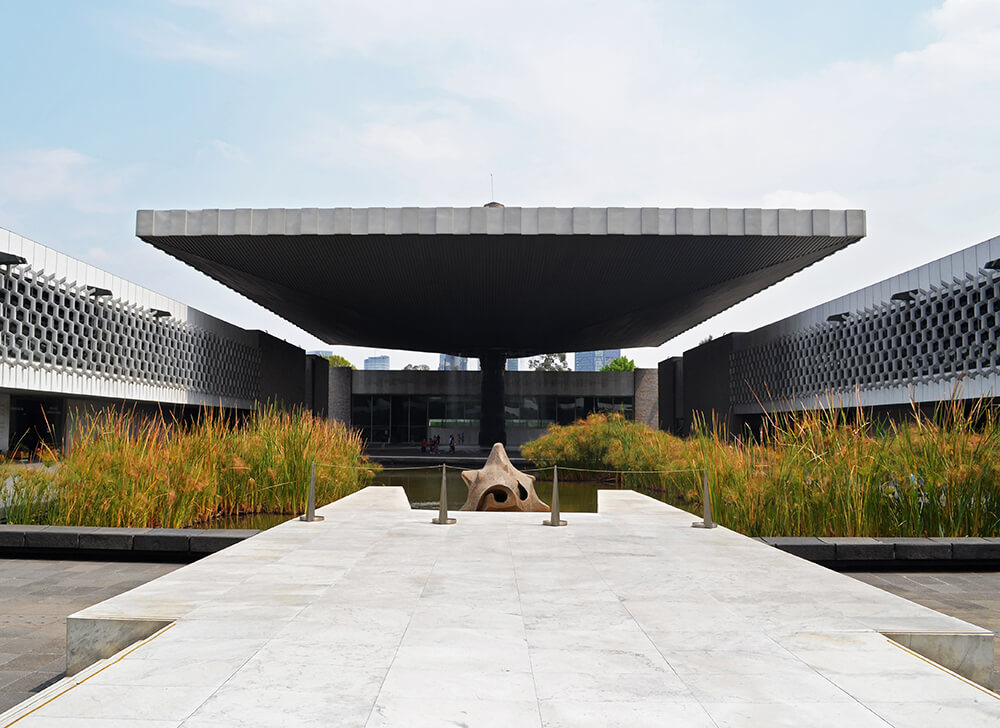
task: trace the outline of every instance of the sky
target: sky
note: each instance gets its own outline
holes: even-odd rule
[[[868,212],[868,237],[658,347],[624,350],[642,367],[692,348],[704,338],[758,327],[1000,234],[1000,0],[763,0],[639,1],[537,0],[346,3],[333,0],[0,1],[0,226],[244,327],[261,329],[308,349],[335,350],[358,365],[371,354],[390,354],[393,369],[415,362],[437,366],[436,354],[327,345],[134,237],[135,211],[141,208],[479,206],[494,198],[510,206],[596,206],[862,208]]]

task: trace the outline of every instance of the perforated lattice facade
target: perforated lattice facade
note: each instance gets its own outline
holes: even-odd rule
[[[128,303],[91,287],[75,284],[24,266],[0,267],[0,280],[3,286],[0,296],[0,362],[11,366],[83,374],[89,377],[153,386],[214,397],[253,401],[257,398],[260,372],[260,350],[187,322],[167,316],[158,316],[155,310]]]
[[[899,292],[868,309],[833,314],[830,320],[735,351],[731,357],[731,398],[734,405],[787,401],[802,402],[839,392],[864,391],[949,383],[1000,374],[1000,274],[988,269],[978,269],[950,282]]]

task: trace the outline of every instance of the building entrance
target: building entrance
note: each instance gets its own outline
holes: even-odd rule
[[[63,400],[58,398],[40,398],[11,396],[10,412],[9,452],[13,457],[33,459],[38,457],[39,451],[45,447],[56,449],[61,446],[63,417]]]

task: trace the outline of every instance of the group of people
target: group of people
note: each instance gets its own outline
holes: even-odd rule
[[[421,453],[423,454],[428,452],[428,448],[432,454],[436,454],[440,453],[441,435],[439,434],[429,439],[425,436],[421,442]],[[450,453],[455,453],[456,440],[454,435],[450,434],[448,442],[449,450]]]

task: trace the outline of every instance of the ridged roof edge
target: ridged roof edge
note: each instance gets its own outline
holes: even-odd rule
[[[830,210],[696,208],[551,207],[395,208],[357,208],[137,210],[136,233],[139,238],[172,236],[303,235],[618,235],[768,236],[862,238],[866,233],[866,212],[862,210]]]

